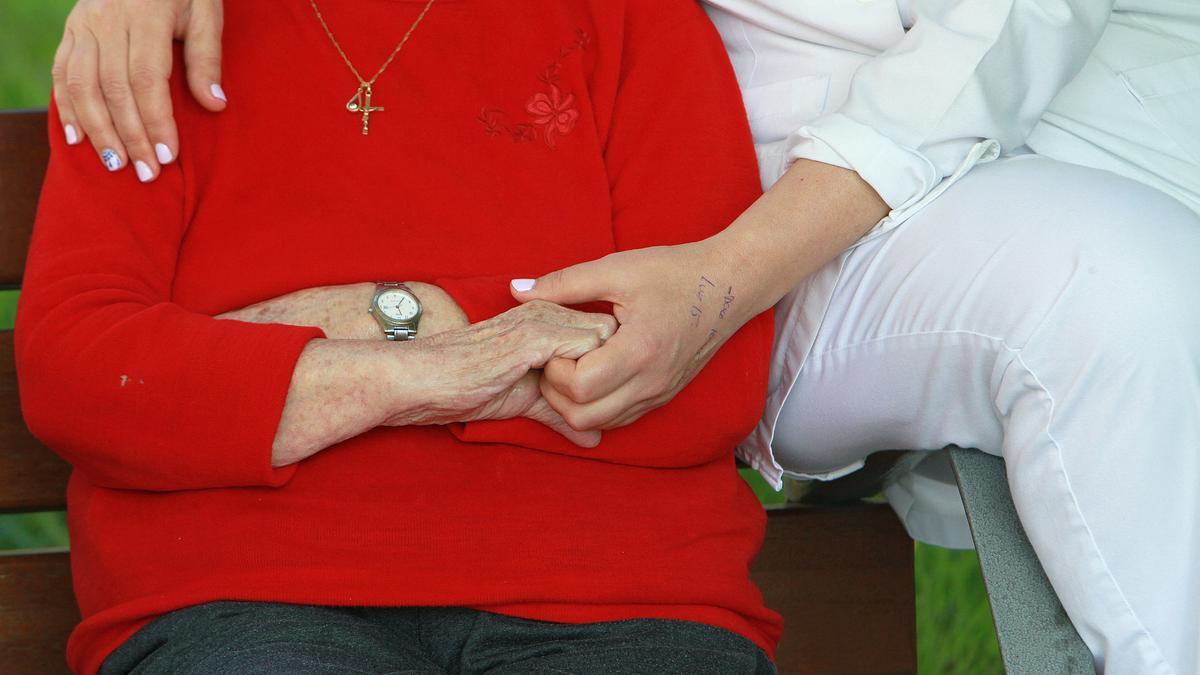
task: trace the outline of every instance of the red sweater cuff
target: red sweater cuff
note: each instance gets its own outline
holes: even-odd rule
[[[165,302],[126,318],[91,345],[47,337],[48,325],[27,325],[25,339],[38,338],[19,352],[24,411],[30,430],[69,461],[92,484],[118,489],[175,490],[254,486],[278,487],[288,482],[296,467],[273,468],[271,461],[273,444],[296,362],[309,340],[324,337],[320,329],[219,320],[189,313]],[[63,410],[77,411],[69,424],[63,417]]]

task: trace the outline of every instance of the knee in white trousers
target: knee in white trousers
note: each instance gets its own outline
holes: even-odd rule
[[[810,356],[784,408],[776,435],[776,458],[787,471],[827,473],[882,448],[938,449],[952,443],[1005,456],[1016,507],[1046,571],[1100,667],[1109,673],[1200,672],[1200,362],[1200,217],[1162,193],[1114,175],[1030,156],[981,167],[892,233],[851,252]]]

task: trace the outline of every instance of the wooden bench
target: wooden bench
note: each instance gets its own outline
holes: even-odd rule
[[[913,544],[887,506],[863,505],[833,508],[785,508],[770,511],[766,542],[751,572],[765,594],[768,605],[784,614],[788,626],[777,658],[781,673],[912,673],[916,671],[915,610],[913,575]],[[67,636],[80,618],[71,589],[68,551],[0,551],[0,671],[7,674],[64,672],[66,668],[63,655]],[[0,284],[0,289],[19,289],[41,181],[48,155],[45,111],[0,112]],[[19,410],[11,330],[0,331],[0,514],[64,509],[69,467],[28,433]]]

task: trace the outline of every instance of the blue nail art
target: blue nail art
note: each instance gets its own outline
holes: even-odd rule
[[[109,171],[115,171],[121,168],[121,160],[118,154],[113,149],[104,149],[101,153],[101,158],[103,163]]]

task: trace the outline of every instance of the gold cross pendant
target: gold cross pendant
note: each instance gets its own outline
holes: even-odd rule
[[[369,120],[372,112],[381,112],[385,110],[383,107],[372,107],[372,97],[373,93],[370,85],[362,85],[356,93],[354,97],[347,102],[346,108],[350,113],[362,113],[362,135],[368,135],[369,131]]]

